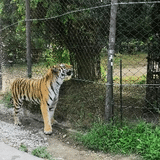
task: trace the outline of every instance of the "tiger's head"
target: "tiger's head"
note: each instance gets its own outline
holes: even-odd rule
[[[51,67],[52,71],[52,72],[56,73],[59,77],[63,79],[67,76],[72,76],[73,74],[73,69],[72,65],[64,64],[59,64]]]

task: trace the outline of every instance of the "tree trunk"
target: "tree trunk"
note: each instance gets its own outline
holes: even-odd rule
[[[2,61],[2,31],[0,31],[0,90],[2,89],[2,67],[1,69]],[[2,25],[1,18],[0,16],[0,30],[2,29]]]
[[[88,47],[82,46],[79,48],[75,49],[75,53],[74,60],[75,63],[73,63],[73,59],[72,58],[72,62],[74,66],[75,74],[75,78],[81,79],[84,80],[90,80],[92,81],[97,80],[101,78],[100,61],[100,47],[98,51],[96,47]]]

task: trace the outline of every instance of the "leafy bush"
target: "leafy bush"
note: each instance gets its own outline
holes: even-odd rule
[[[94,124],[90,131],[86,134],[84,135],[80,135],[80,133],[77,137],[77,140],[82,142],[84,145],[90,149],[106,152],[118,153],[125,154],[132,154],[130,153],[140,154],[144,159],[148,159],[152,160],[159,159],[160,155],[160,127],[158,126],[154,127],[152,124],[144,123],[146,122],[141,122],[137,124],[139,125],[133,125],[125,124],[121,128],[119,124],[114,125],[104,124]]]
[[[56,65],[54,64],[61,63],[69,63],[70,59],[69,61],[69,51],[66,49],[59,46],[57,46],[53,44],[52,43],[48,49],[47,49],[43,55],[43,62],[45,58],[46,62],[46,65],[49,66]]]

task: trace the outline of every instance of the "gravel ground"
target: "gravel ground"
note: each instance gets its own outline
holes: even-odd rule
[[[26,130],[24,126],[19,126],[13,125],[13,121],[12,123],[8,123],[0,120],[0,141],[2,141],[9,145],[18,149],[19,149],[21,145],[25,145],[28,149],[28,152],[32,152],[31,151],[39,146],[48,146],[47,138],[44,134],[42,130],[37,130],[37,129],[30,131],[31,130]],[[9,109],[8,109],[2,104],[0,104],[0,113],[5,114],[9,117],[10,114],[11,116],[11,122],[13,119],[12,115],[13,113],[13,108]],[[0,115],[0,118],[2,118],[2,115]]]

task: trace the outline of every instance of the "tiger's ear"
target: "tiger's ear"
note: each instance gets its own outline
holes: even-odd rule
[[[65,67],[65,64],[61,63],[63,64],[60,64],[60,67]]]

